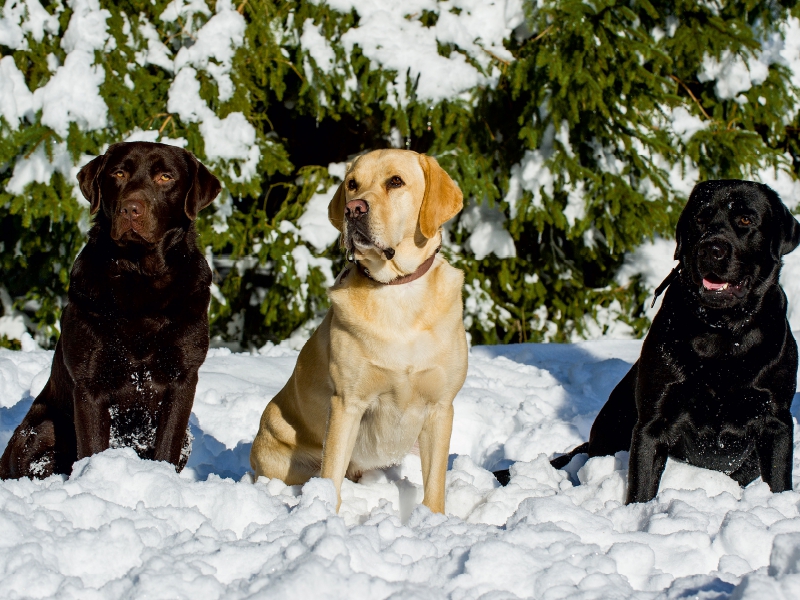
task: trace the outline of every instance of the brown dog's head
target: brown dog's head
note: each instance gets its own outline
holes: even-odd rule
[[[461,190],[432,157],[405,150],[377,150],[361,156],[354,161],[329,205],[329,221],[342,232],[342,245],[358,259],[368,261],[372,275],[381,280],[411,273],[430,255],[429,243],[439,244],[440,226],[459,212],[464,204]],[[384,267],[390,267],[383,275]]]
[[[770,286],[777,285],[782,256],[794,250],[800,241],[800,225],[773,190],[764,184],[739,180],[704,181],[696,185],[679,219],[676,232],[677,245],[675,258],[681,261],[682,273],[702,304],[710,308],[727,308],[750,305],[762,297]]]
[[[77,176],[82,193],[90,203],[92,216],[98,213],[98,222],[108,224],[111,238],[120,246],[131,244],[153,245],[162,240],[167,232],[176,228],[185,228],[196,218],[199,211],[210,204],[221,189],[219,180],[189,152],[176,147],[150,142],[124,142],[111,145],[105,154],[94,159],[82,168]]]

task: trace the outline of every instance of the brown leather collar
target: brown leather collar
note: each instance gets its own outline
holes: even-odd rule
[[[385,285],[398,285],[412,282],[426,274],[433,264],[436,255],[440,250],[441,246],[439,246],[430,257],[423,262],[418,268],[417,270],[410,274],[398,277],[388,282],[382,282],[374,279],[367,268],[366,268],[357,261],[355,263],[357,268],[361,274],[377,283]]]

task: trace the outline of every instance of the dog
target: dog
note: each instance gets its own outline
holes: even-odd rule
[[[70,474],[74,461],[113,447],[132,446],[142,458],[169,461],[180,471],[187,461],[191,438],[187,428],[198,377],[209,343],[208,316],[211,274],[207,261],[197,247],[194,222],[199,211],[210,204],[220,191],[220,182],[188,151],[158,143],[133,142],[115,144],[80,170],[77,181],[94,217],[86,246],[80,252],[71,271],[68,300],[61,317],[61,329],[48,382],[14,432],[0,460],[0,478],[45,478],[52,474]]]
[[[723,180],[697,183],[677,223],[675,259],[680,263],[656,292],[656,297],[666,288],[664,300],[643,343],[640,357],[613,391],[592,425],[589,441],[550,463],[560,469],[581,452],[593,457],[630,451],[626,504],[647,502],[656,496],[668,456],[693,465],[723,472],[743,486],[761,476],[774,493],[792,489],[793,420],[789,410],[795,393],[798,362],[797,347],[786,317],[787,301],[778,281],[783,256],[795,249],[800,241],[800,225],[772,189],[765,185],[749,181]]]
[[[424,504],[434,512],[444,512],[445,479],[453,417],[453,399],[467,377],[467,345],[462,316],[463,273],[437,254],[442,242],[441,225],[462,210],[462,192],[432,157],[404,150],[376,150],[355,159],[329,205],[329,221],[340,230],[342,243],[354,264],[342,272],[329,290],[331,308],[302,350],[288,383],[265,407],[249,458],[256,477],[279,478],[291,486],[320,475],[333,481],[340,506],[343,477],[357,479],[363,471],[398,464],[418,442],[424,482]]]

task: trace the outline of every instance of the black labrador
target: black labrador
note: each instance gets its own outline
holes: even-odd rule
[[[613,391],[592,425],[589,442],[550,462],[555,468],[563,468],[576,454],[587,453],[592,457],[630,451],[627,503],[650,501],[656,495],[668,455],[699,467],[725,472],[742,486],[761,476],[774,493],[792,488],[793,422],[790,409],[796,387],[798,360],[797,347],[786,317],[787,302],[778,280],[783,256],[795,249],[800,241],[800,225],[773,190],[763,184],[737,180],[700,182],[694,189],[678,221],[675,259],[681,261],[656,294],[668,286],[662,305],[644,341],[640,357]],[[498,479],[508,478],[507,472],[498,472]]]
[[[69,474],[75,461],[111,447],[130,446],[143,458],[168,461],[179,470],[186,464],[191,439],[187,429],[200,367],[205,358],[209,343],[207,311],[210,299],[211,271],[196,242],[195,218],[220,192],[220,183],[192,154],[178,148],[155,143],[136,142],[115,144],[80,170],[78,178],[83,195],[89,200],[94,218],[87,244],[79,254],[72,269],[67,303],[61,318],[62,333],[57,345],[49,380],[14,433],[0,461],[0,478],[46,477],[54,473]]]

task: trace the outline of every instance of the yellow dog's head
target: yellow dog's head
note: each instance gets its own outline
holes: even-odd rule
[[[434,250],[429,247],[440,245],[440,229],[442,224],[457,214],[463,206],[463,196],[457,185],[432,157],[405,150],[378,150],[358,157],[351,166],[329,205],[329,219],[342,233],[342,245],[359,260],[365,261],[374,277],[379,280],[386,280],[413,272]]]

